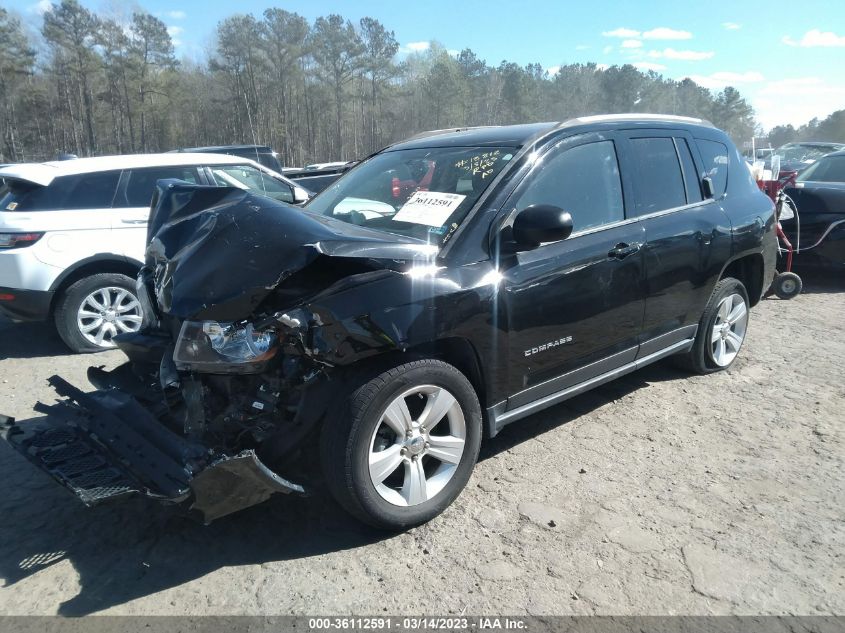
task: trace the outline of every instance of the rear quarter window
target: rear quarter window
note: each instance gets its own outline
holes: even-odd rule
[[[7,178],[0,189],[0,211],[33,211],[56,208],[54,203],[51,208],[52,197],[50,188],[25,181]]]
[[[102,172],[58,177],[46,187],[27,182],[9,179],[0,191],[0,209],[8,211],[26,211],[92,209],[111,208],[121,171]]]
[[[716,198],[721,197],[725,192],[727,187],[729,158],[727,146],[720,142],[703,139],[696,139],[696,143],[699,149],[704,165],[704,176],[710,178],[713,183],[714,193]]]

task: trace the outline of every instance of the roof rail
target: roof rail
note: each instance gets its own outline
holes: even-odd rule
[[[470,126],[424,131],[402,140],[403,143],[407,141],[420,139],[447,133],[455,133],[478,129],[493,128],[502,127],[497,125],[481,125],[479,126]]]
[[[559,127],[566,127],[583,124],[605,122],[632,120],[640,120],[661,121],[690,123],[716,128],[711,122],[700,118],[675,115],[646,113],[619,113],[617,114],[610,114],[594,115],[572,118],[562,123]]]

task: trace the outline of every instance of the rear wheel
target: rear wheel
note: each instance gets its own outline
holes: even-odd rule
[[[380,528],[403,529],[428,521],[443,511],[461,492],[468,480],[477,458],[481,439],[481,412],[477,397],[470,383],[462,373],[452,366],[437,360],[423,360],[401,365],[381,374],[355,390],[349,398],[344,413],[333,417],[324,427],[321,444],[322,467],[329,490],[341,505],[360,520]]]
[[[739,280],[732,278],[725,278],[717,284],[702,315],[692,349],[685,354],[675,357],[679,365],[695,373],[706,374],[727,369],[735,360],[742,346],[746,335],[749,315],[749,304],[747,292],[744,286]]]
[[[57,330],[64,342],[75,352],[94,352],[115,348],[113,337],[119,334],[138,331],[142,324],[142,311],[136,295],[134,280],[125,275],[116,273],[100,273],[78,280],[63,291],[58,300],[54,315]]]

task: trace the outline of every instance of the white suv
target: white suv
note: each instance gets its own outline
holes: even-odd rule
[[[175,178],[196,184],[231,186],[252,190],[295,205],[307,201],[309,193],[286,178],[251,160],[227,155],[190,153],[168,153],[87,158],[64,161],[10,165],[0,168],[0,306],[0,311],[15,320],[43,320],[53,317],[60,336],[74,352],[91,352],[113,347],[112,336],[141,329],[142,314],[135,293],[135,277],[143,261],[150,204],[157,180]]]

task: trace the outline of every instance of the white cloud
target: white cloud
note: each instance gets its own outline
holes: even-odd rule
[[[610,67],[608,64],[600,63],[598,65],[597,63],[596,69],[602,71],[606,70]]]
[[[739,24],[734,22],[723,22],[722,25],[724,29],[729,30],[738,30],[743,26]]]
[[[590,46],[586,45],[577,45],[575,48],[575,50],[580,50],[578,51],[586,50],[590,48]]]
[[[647,62],[643,61],[634,63],[633,66],[639,70],[646,71],[659,71],[666,70],[666,66],[662,64],[651,62]]]
[[[426,41],[419,41],[417,42],[411,42],[405,45],[405,50],[416,52],[421,52],[430,49],[430,42]]]
[[[603,53],[606,54],[607,54],[613,51],[613,47],[611,46],[605,46],[603,49]]]
[[[183,33],[185,29],[179,26],[167,26],[167,32],[172,38],[177,37]]]
[[[456,49],[448,49],[447,52],[451,57],[457,57],[460,53],[460,51]]]
[[[601,34],[606,37],[631,38],[640,37],[641,34],[640,31],[622,27],[610,31],[606,31]]]
[[[820,77],[806,77],[786,79],[781,79],[777,81],[768,83],[765,87],[761,88],[759,94],[773,95],[778,96],[787,95],[798,89],[803,90],[813,86],[822,86],[824,83]],[[845,88],[833,88],[840,91],[845,90]]]
[[[831,32],[823,32],[817,29],[812,29],[804,34],[800,41],[796,41],[787,35],[782,38],[782,42],[788,46],[815,47],[845,47],[845,35],[841,36]]]
[[[750,100],[754,108],[754,115],[764,128],[770,129],[777,125],[791,124],[797,127],[814,118],[822,119],[831,113],[842,108],[842,104],[845,100],[845,86],[832,85],[818,77],[798,77],[793,79],[788,78],[768,83],[760,87]]]
[[[165,14],[170,18],[179,20],[184,19],[188,16],[184,11],[180,10],[171,10]]]
[[[557,66],[552,66],[545,69],[545,72],[551,77],[552,77],[558,74],[560,70],[561,66],[559,65],[555,65]]]
[[[646,39],[661,40],[683,40],[690,39],[693,37],[691,32],[663,27],[659,27],[645,32],[641,35]]]
[[[39,0],[37,3],[30,5],[27,9],[28,12],[43,16],[46,13],[52,9],[52,2],[49,0]]]
[[[711,58],[716,54],[711,51],[702,51],[678,50],[671,48],[667,48],[661,51],[657,50],[652,50],[647,53],[647,56],[654,59],[661,58],[690,61],[698,61]]]
[[[726,71],[721,71],[706,75],[688,75],[687,77],[701,86],[710,89],[722,88],[728,86],[733,86],[739,84],[758,83],[764,81],[764,76],[759,71],[749,71],[742,73]]]
[[[787,79],[765,83],[750,100],[755,110],[755,116],[764,128],[769,129],[777,125],[792,123],[796,127],[804,124],[814,117],[822,119],[834,111],[841,109],[841,105],[845,100],[845,86],[834,86],[818,77],[810,77]]]
[[[639,40],[633,39],[627,39],[622,42],[621,45],[622,48],[631,49],[643,47],[643,43]]]

